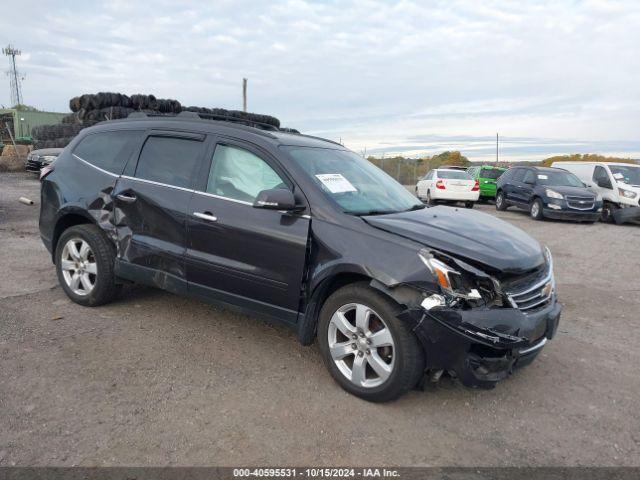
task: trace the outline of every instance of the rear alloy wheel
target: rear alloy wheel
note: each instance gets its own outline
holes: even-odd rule
[[[111,243],[97,226],[85,224],[71,227],[64,231],[57,243],[55,255],[56,266],[59,282],[68,297],[76,303],[86,306],[97,306],[111,301],[117,293],[119,286],[115,282],[114,270],[115,250]]]
[[[499,191],[496,196],[496,201],[495,205],[497,210],[502,211],[506,210],[507,208],[506,200],[505,199],[503,191]]]
[[[415,386],[424,371],[424,356],[416,337],[405,324],[396,317],[399,312],[398,306],[378,292],[374,291],[365,282],[341,288],[328,298],[322,308],[318,332],[320,346],[325,363],[333,377],[344,389],[366,400],[380,402],[393,400]]]
[[[90,294],[94,289],[97,277],[98,270],[95,256],[88,243],[80,237],[75,237],[68,240],[62,249],[61,260],[61,269],[64,280],[73,293],[79,296],[85,296]]]
[[[530,208],[530,217],[536,220],[542,220],[543,218],[543,206],[542,201],[538,198],[537,198],[531,203]]]

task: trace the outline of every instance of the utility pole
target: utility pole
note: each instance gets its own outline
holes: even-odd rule
[[[243,111],[246,112],[247,112],[247,78],[243,78]]]
[[[498,133],[496,133],[496,162],[497,164],[499,160],[498,159]]]
[[[14,48],[9,44],[8,46],[2,49],[2,53],[7,56],[11,57],[12,66],[11,70],[7,72],[10,76],[11,94],[11,98],[12,102],[16,105],[22,103],[21,88],[20,82],[17,70],[16,65],[15,57],[21,55],[21,51]]]

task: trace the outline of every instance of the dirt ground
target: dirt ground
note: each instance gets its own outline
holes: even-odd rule
[[[290,329],[141,286],[126,288],[118,302],[91,310],[71,303],[57,285],[54,268],[37,232],[38,207],[16,203],[20,195],[39,200],[39,184],[32,175],[3,173],[0,182],[0,465],[102,466],[107,465],[309,465],[500,466],[549,465],[640,465],[640,374],[640,279],[640,226],[591,225],[533,220],[519,211],[496,212],[491,204],[476,207],[519,226],[550,247],[554,255],[560,299],[565,308],[557,337],[547,345],[538,360],[489,391],[468,390],[448,378],[429,391],[414,391],[392,404],[369,404],[342,391],[325,371],[317,347],[302,347]]]

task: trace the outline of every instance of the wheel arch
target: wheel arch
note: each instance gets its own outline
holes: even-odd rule
[[[316,336],[320,311],[327,298],[336,291],[341,288],[355,283],[366,282],[369,286],[400,306],[405,306],[419,304],[422,299],[420,292],[406,285],[388,286],[383,282],[365,273],[357,271],[341,271],[327,277],[320,282],[313,291],[304,314],[300,316],[297,332],[299,341],[304,345],[312,344]]]
[[[55,253],[59,239],[65,230],[76,225],[87,224],[96,224],[95,220],[92,217],[81,210],[77,209],[69,209],[60,215],[55,224],[52,237],[51,250],[52,260],[55,265]]]

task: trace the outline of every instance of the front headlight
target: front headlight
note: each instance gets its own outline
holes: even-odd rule
[[[619,194],[625,197],[626,198],[634,199],[637,195],[637,193],[632,191],[621,188],[619,188]]]
[[[564,198],[563,195],[555,191],[550,189],[546,189],[545,192],[547,197],[557,199],[562,199]]]
[[[452,296],[470,299],[478,299],[482,298],[477,289],[471,288],[465,286],[463,277],[461,273],[436,258],[428,250],[421,250],[418,254],[421,260],[435,277],[438,284],[443,292]]]
[[[49,164],[56,160],[57,156],[47,155],[43,156],[41,158],[42,163]]]

